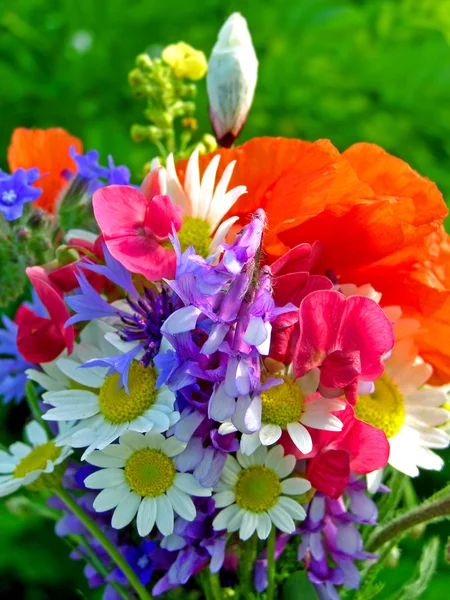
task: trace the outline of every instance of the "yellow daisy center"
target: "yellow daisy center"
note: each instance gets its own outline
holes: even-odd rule
[[[115,374],[107,376],[100,390],[99,397],[99,401],[100,411],[107,422],[116,425],[132,421],[146,412],[154,403],[156,399],[156,375],[153,368],[140,365],[137,361],[134,360],[129,370],[128,382],[130,395],[128,394],[123,386],[119,389],[119,374]]]
[[[205,221],[199,218],[187,217],[183,221],[182,226],[177,235],[183,252],[191,245],[193,246],[197,254],[206,258],[209,254],[209,249],[211,241],[211,229],[209,224]]]
[[[61,448],[56,446],[53,442],[48,442],[33,448],[28,455],[22,458],[16,467],[13,474],[14,478],[23,478],[28,474],[38,470],[43,470],[47,465],[47,460],[54,461],[61,455]]]
[[[303,394],[297,384],[292,381],[289,377],[282,375],[276,375],[277,378],[283,379],[284,383],[275,386],[260,394],[262,401],[262,424],[279,425],[282,429],[286,429],[287,425],[299,421],[303,410],[304,402]]]
[[[375,389],[372,394],[359,396],[355,409],[355,413],[358,418],[384,431],[387,437],[391,438],[399,432],[405,420],[405,407],[404,398],[397,385],[384,373],[375,383]]]
[[[172,460],[160,450],[145,448],[133,453],[127,461],[125,468],[125,476],[131,490],[143,497],[156,497],[166,492],[172,485],[175,478],[176,470]]]
[[[234,488],[236,499],[236,504],[243,509],[247,510],[254,513],[261,513],[275,506],[282,490],[279,477],[273,470],[261,465],[252,465],[239,473],[237,481]]]

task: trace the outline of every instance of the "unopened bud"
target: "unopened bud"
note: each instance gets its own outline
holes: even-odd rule
[[[252,102],[257,80],[258,62],[246,21],[239,13],[233,13],[227,20],[219,32],[218,40],[213,49],[210,57],[207,76],[207,86],[209,101],[210,116],[214,132],[220,144],[225,147],[230,147],[238,136],[246,121]]]
[[[66,245],[60,245],[56,250],[56,256],[59,268],[71,264],[79,259],[80,257],[78,253],[75,249],[71,248]]]
[[[391,549],[391,550],[385,559],[385,565],[390,568],[396,568],[400,559],[400,552],[399,548],[396,546]]]
[[[45,212],[42,209],[38,208],[34,208],[32,211],[28,220],[28,225],[33,228],[35,228],[40,226],[45,222],[46,218]]]
[[[26,227],[20,226],[16,231],[17,238],[20,242],[24,242],[30,238],[30,230]]]

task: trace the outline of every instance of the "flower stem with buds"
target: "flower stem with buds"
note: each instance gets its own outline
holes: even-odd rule
[[[450,515],[450,498],[449,496],[430,502],[429,502],[410,511],[393,520],[387,525],[376,532],[369,540],[365,549],[369,552],[373,552],[390,541],[402,535],[415,526],[441,518]]]

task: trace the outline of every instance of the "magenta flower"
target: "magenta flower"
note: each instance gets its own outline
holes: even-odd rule
[[[344,393],[349,401],[354,404],[359,380],[366,381],[376,380],[382,373],[384,369],[382,362],[383,356],[392,349],[394,342],[393,328],[388,318],[375,301],[363,296],[352,296],[347,298],[339,292],[331,290],[314,291],[303,299],[299,309],[300,334],[294,353],[294,370],[296,377],[301,377],[309,373],[317,378],[318,388],[321,394],[326,397],[335,397]]]
[[[172,203],[170,196],[158,193],[157,178],[155,174],[153,184],[147,186],[147,195],[129,186],[113,185],[102,188],[95,192],[93,198],[94,213],[108,249],[113,257],[133,273],[139,273],[152,282],[165,277],[175,276],[176,257],[172,249],[166,248],[162,245],[172,231],[172,222],[178,232],[182,221],[180,207]]]

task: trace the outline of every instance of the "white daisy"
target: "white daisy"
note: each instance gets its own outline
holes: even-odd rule
[[[239,186],[227,191],[232,175],[236,161],[230,162],[225,169],[219,181],[216,186],[216,176],[220,159],[219,155],[214,156],[206,168],[202,178],[200,178],[199,161],[199,151],[195,150],[188,161],[184,186],[181,185],[176,172],[173,155],[169,156],[167,160],[167,192],[175,203],[182,207],[184,211],[184,220],[182,228],[178,235],[181,241],[186,237],[192,237],[192,242],[195,248],[196,238],[204,232],[209,236],[214,234],[209,246],[209,253],[213,255],[233,224],[237,221],[239,217],[232,217],[220,224],[222,219],[235,203],[239,197],[247,191],[245,186]],[[205,222],[208,226],[207,232],[201,224]]]
[[[278,445],[269,451],[265,446],[261,446],[249,457],[237,451],[237,460],[229,454],[213,497],[217,508],[223,508],[212,522],[215,530],[239,531],[239,535],[242,540],[248,540],[256,531],[259,539],[267,539],[273,524],[280,530],[287,533],[293,533],[295,529],[295,520],[303,520],[306,516],[305,510],[296,500],[287,496],[300,496],[312,488],[308,481],[299,477],[285,478],[293,472],[297,460],[293,455],[284,456],[284,449]]]
[[[57,447],[54,441],[49,441],[46,431],[38,422],[32,421],[25,428],[26,436],[30,444],[19,442],[12,444],[9,449],[9,453],[0,450],[0,498],[10,494],[22,487],[29,487],[35,490],[45,489],[60,479],[62,473],[58,474],[54,479],[50,477],[55,471],[56,467],[62,463],[72,452],[71,447]]]
[[[99,346],[84,341],[76,347],[71,357],[63,356],[57,359],[51,364],[43,365],[44,373],[31,369],[27,375],[48,390],[43,396],[44,403],[53,406],[44,414],[43,419],[54,421],[76,421],[74,425],[58,436],[56,444],[65,444],[77,448],[88,447],[83,455],[83,459],[96,449],[102,449],[118,438],[124,431],[129,430],[144,433],[151,430],[158,432],[166,431],[179,420],[179,413],[174,410],[175,395],[164,385],[156,389],[157,372],[153,367],[143,367],[137,360],[133,360],[129,370],[128,384],[129,395],[123,386],[119,388],[119,374],[107,375],[108,368],[104,367],[80,368],[89,360],[118,354],[117,343],[111,344],[116,337],[114,329],[100,322],[94,323],[84,339],[90,339],[96,331]]]
[[[260,401],[261,427],[258,431],[251,433],[243,433],[241,440],[241,451],[245,454],[250,455],[261,445],[268,446],[272,445],[280,439],[283,431],[287,432],[293,442],[302,453],[307,454],[312,450],[312,438],[306,426],[316,429],[332,431],[342,431],[343,424],[332,412],[344,410],[346,402],[340,399],[312,398],[305,398],[298,384],[286,375],[275,374],[275,377],[283,379],[283,383],[273,387],[259,394]],[[229,432],[230,428],[226,426],[222,431]]]
[[[88,458],[88,462],[102,468],[85,479],[86,488],[102,490],[94,500],[95,511],[102,512],[114,509],[112,517],[112,527],[118,529],[125,527],[136,517],[138,534],[143,537],[148,535],[155,525],[164,536],[171,535],[174,527],[174,511],[188,521],[195,520],[196,508],[190,496],[211,496],[212,489],[201,486],[191,473],[177,473],[173,458],[182,452],[187,446],[174,437],[166,438],[159,433],[149,432],[144,435],[127,430],[120,438],[119,444],[113,444],[100,451],[93,452]]]
[[[450,413],[441,407],[447,399],[442,389],[424,386],[412,392],[402,393],[402,388],[385,372],[375,383],[375,388],[372,394],[359,397],[354,411],[358,418],[383,430],[388,438],[390,448],[389,465],[411,477],[419,476],[419,469],[440,470],[445,462],[431,449],[443,449],[449,445],[450,439],[446,432],[438,427],[448,421]],[[381,480],[382,471],[376,471],[368,477],[370,491],[376,491]],[[405,378],[406,388],[410,387],[410,379]]]

